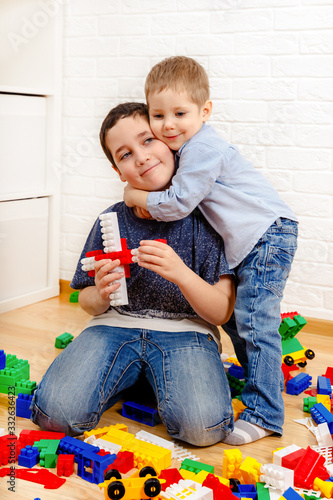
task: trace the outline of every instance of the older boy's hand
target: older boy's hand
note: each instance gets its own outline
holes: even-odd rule
[[[132,260],[138,262],[139,266],[152,270],[169,281],[177,284],[183,280],[186,274],[189,269],[175,251],[168,245],[161,242],[150,240],[144,240],[140,242],[140,247],[132,251],[135,256]]]
[[[103,259],[95,263],[95,285],[98,293],[100,297],[103,302],[110,302],[110,294],[116,291],[120,287],[120,283],[117,280],[121,279],[124,275],[124,273],[114,272],[115,268],[120,265],[120,260],[118,259],[114,261],[110,259]]]

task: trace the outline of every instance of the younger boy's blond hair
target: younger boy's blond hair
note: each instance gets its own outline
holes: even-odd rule
[[[209,98],[209,81],[207,73],[201,65],[193,59],[185,56],[173,56],[165,59],[158,63],[152,68],[147,76],[145,83],[145,93],[147,102],[149,108],[149,96],[154,93],[158,93],[167,89],[171,89],[177,92],[187,92],[191,100],[201,108]]]

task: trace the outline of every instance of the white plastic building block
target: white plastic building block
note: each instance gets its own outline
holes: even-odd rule
[[[191,480],[180,480],[179,482],[167,487],[165,491],[160,493],[160,497],[165,499],[182,500],[185,498],[192,500],[213,500],[213,490]]]
[[[261,472],[260,479],[261,482],[265,482],[268,486],[276,489],[283,492],[290,487],[294,487],[294,471],[280,466],[275,464],[266,464],[261,466],[260,471]]]
[[[273,453],[273,464],[277,465],[282,466],[282,458],[302,448],[295,444],[293,444],[276,451],[276,452]]]
[[[111,453],[112,454],[117,454],[121,450],[121,446],[111,442],[104,440],[101,438],[97,438],[93,435],[84,440],[84,441],[94,446],[98,447],[102,450],[104,450]]]
[[[323,423],[318,424],[315,435],[318,443],[318,446],[333,446],[333,442],[331,434],[327,423],[323,421]]]
[[[172,458],[174,458],[181,462],[185,459],[187,458],[191,460],[198,461],[200,461],[200,458],[193,454],[183,447],[175,443],[174,444],[174,451],[172,455]]]
[[[163,448],[165,448],[171,450],[172,457],[173,459],[174,449],[174,443],[155,435],[143,430],[140,430],[139,432],[135,434],[135,437],[140,440],[144,441],[148,443],[154,444]]]

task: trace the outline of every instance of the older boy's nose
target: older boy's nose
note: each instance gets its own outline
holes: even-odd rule
[[[136,162],[138,165],[142,165],[143,164],[150,159],[150,158],[149,154],[145,153],[142,153],[137,155]]]

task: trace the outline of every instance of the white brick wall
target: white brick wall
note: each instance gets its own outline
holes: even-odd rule
[[[333,140],[333,10],[332,0],[172,0],[165,2],[158,0],[64,0],[63,119],[63,159],[59,169],[62,173],[61,278],[71,279],[82,245],[93,221],[100,211],[122,198],[122,185],[104,157],[98,141],[99,125],[111,107],[125,100],[144,100],[143,87],[145,76],[153,64],[166,56],[182,54],[197,58],[209,72],[214,109],[211,123],[229,140],[238,145],[243,153],[267,176],[298,215],[300,223],[299,248],[283,302],[283,311],[297,310],[304,316],[333,320],[333,188],[332,150]]]

